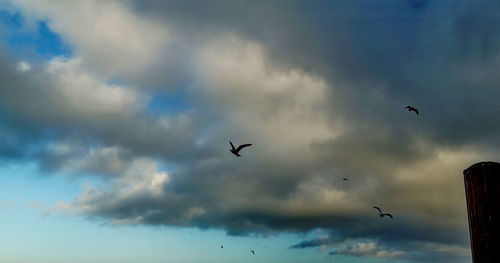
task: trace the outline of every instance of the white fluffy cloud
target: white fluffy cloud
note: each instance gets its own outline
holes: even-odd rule
[[[361,257],[387,258],[400,258],[405,255],[403,251],[395,250],[388,250],[381,247],[374,241],[362,241],[360,242],[356,242],[352,244],[339,248],[331,254],[340,254]]]
[[[76,110],[84,114],[98,115],[101,114],[111,114],[116,115],[129,114],[139,107],[141,107],[141,99],[139,94],[133,90],[115,85],[105,83],[105,79],[101,79],[90,73],[85,72],[81,66],[82,59],[78,58],[69,59],[58,57],[51,60],[47,66],[47,72],[55,79],[54,87],[63,101]]]
[[[167,173],[163,171],[158,171],[158,166],[156,162],[148,159],[137,159],[128,165],[125,171],[120,178],[113,180],[112,185],[98,186],[86,185],[82,193],[71,206],[68,206],[77,213],[88,214],[94,213],[97,206],[105,204],[109,206],[118,205],[125,200],[143,195],[151,195],[157,197],[162,196],[164,184],[169,183],[169,177]]]
[[[17,67],[19,71],[24,72],[28,71],[31,69],[31,65],[28,62],[24,61],[20,61],[22,62],[18,62],[18,67]]]
[[[32,21],[42,20],[47,22],[51,29],[62,36],[64,42],[69,44],[75,49],[76,53],[82,56],[86,65],[97,73],[107,76],[116,74],[121,75],[136,74],[137,70],[150,67],[165,53],[165,47],[172,37],[167,28],[155,21],[137,16],[121,3],[116,1],[50,1],[44,0],[40,1],[16,0],[15,3],[22,8],[23,13]]]
[[[285,152],[301,151],[305,155],[312,142],[331,139],[342,132],[340,121],[333,123],[324,109],[332,102],[327,100],[330,90],[327,83],[319,76],[307,73],[296,68],[278,67],[269,59],[264,48],[257,43],[242,39],[235,36],[227,36],[207,43],[200,48],[196,68],[199,86],[203,88],[200,92],[214,110],[231,124],[239,128],[239,132],[266,145],[280,145],[279,149]]]

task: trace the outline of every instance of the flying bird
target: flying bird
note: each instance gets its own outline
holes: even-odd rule
[[[380,217],[389,216],[392,220],[393,218],[393,216],[391,214],[387,213],[382,213],[381,209],[379,207],[373,206],[373,208],[378,210],[379,211],[379,215]]]
[[[349,181],[349,179],[345,178],[342,179],[345,181]]]
[[[419,114],[418,108],[417,110],[416,108],[411,106],[408,106],[404,108],[407,109],[409,111],[414,111],[418,116]]]
[[[255,251],[254,250],[250,250],[250,252],[254,255],[255,255]]]
[[[222,245],[219,247],[222,249],[225,247]]]
[[[238,153],[244,148],[252,145],[253,144],[243,144],[239,146],[237,147],[239,148],[235,148],[232,142],[230,140],[229,142],[232,148],[230,151],[231,152],[235,155],[239,157],[242,156]]]

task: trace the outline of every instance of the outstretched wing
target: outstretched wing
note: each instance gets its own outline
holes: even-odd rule
[[[238,152],[242,149],[246,147],[253,145],[251,144],[242,144],[244,145],[240,145],[236,150]]]
[[[416,114],[419,115],[419,111],[415,108],[413,108],[413,112],[414,110]]]
[[[382,212],[380,208],[376,206],[373,206],[373,208],[378,210],[381,215],[382,213]]]
[[[230,144],[233,150],[235,150],[235,148],[231,141],[229,141]]]
[[[391,214],[387,213],[386,214],[382,214],[388,216],[392,219],[393,219],[393,216]]]

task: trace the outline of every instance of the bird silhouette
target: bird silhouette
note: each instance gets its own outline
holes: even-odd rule
[[[379,215],[380,217],[389,216],[392,220],[393,218],[393,216],[391,214],[387,213],[382,213],[381,209],[379,207],[373,206],[373,208],[378,210],[379,211]]]
[[[222,245],[219,247],[222,249],[225,247]]]
[[[416,108],[411,106],[408,106],[404,108],[407,109],[409,111],[414,111],[418,116],[419,114],[418,108],[417,110]]]
[[[238,153],[244,148],[252,145],[253,144],[243,144],[239,146],[237,147],[239,148],[235,148],[232,142],[230,140],[229,142],[232,148],[230,151],[230,152],[239,157],[242,156]]]
[[[255,255],[255,251],[254,250],[250,250],[250,252],[254,255]]]
[[[349,181],[349,179],[345,178],[342,179],[345,181]]]

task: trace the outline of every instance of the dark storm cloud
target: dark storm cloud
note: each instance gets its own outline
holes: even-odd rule
[[[498,49],[500,38],[494,29],[499,26],[498,5],[492,0],[474,4],[463,1],[444,1],[434,2],[413,0],[409,1],[349,1],[293,1],[281,2],[253,1],[250,5],[245,1],[212,2],[188,1],[182,3],[167,1],[130,2],[140,13],[161,15],[163,19],[177,23],[186,31],[207,34],[219,31],[233,31],[264,43],[278,64],[286,63],[317,73],[338,85],[346,85],[336,89],[335,96],[342,97],[330,109],[357,123],[368,123],[366,127],[373,128],[383,123],[404,132],[419,131],[426,137],[448,144],[478,143],[493,143],[497,142],[498,114],[494,110],[496,103],[498,76],[493,69],[498,67]],[[407,121],[408,116],[399,114],[400,108],[410,104],[419,106],[427,118],[419,121],[418,126]],[[464,122],[471,122],[476,130],[456,129]],[[200,5],[205,8],[191,8]]]
[[[317,239],[305,240],[300,242],[296,244],[289,247],[290,248],[297,249],[304,248],[317,247],[334,243],[330,239],[326,238],[315,238]]]
[[[186,104],[194,109],[179,115],[168,115],[167,125],[141,110],[115,113],[81,111],[65,101],[57,87],[57,76],[47,75],[39,70],[21,73],[7,66],[2,73],[0,113],[7,132],[13,134],[0,150],[14,159],[24,154],[19,148],[28,149],[48,141],[70,145],[61,151],[50,149],[35,156],[53,170],[82,157],[78,167],[85,171],[124,175],[106,188],[85,192],[72,207],[86,216],[119,222],[224,229],[231,235],[268,234],[283,231],[302,233],[318,228],[329,229],[328,237],[302,241],[291,248],[334,246],[353,239],[375,239],[381,246],[353,246],[333,253],[365,257],[361,251],[396,256],[395,249],[415,261],[456,253],[468,245],[461,170],[480,157],[495,158],[490,154],[498,144],[500,80],[497,71],[500,66],[499,5],[491,0],[472,5],[466,1],[368,1],[126,1],[132,12],[146,21],[157,19],[176,34],[175,56],[148,64],[123,80],[135,93],[152,86],[168,90],[180,82],[187,86]],[[155,182],[155,171],[148,171],[136,178],[128,171],[139,156],[177,165],[164,179]],[[228,139],[255,144],[237,160],[228,151]],[[395,222],[380,220],[370,206],[380,205],[394,213]],[[416,106],[421,112],[420,116],[404,111],[406,105]],[[93,158],[87,156],[95,143],[109,150],[96,150]],[[243,40],[224,43],[226,34]],[[209,57],[206,68],[201,67],[204,54]],[[340,133],[323,133],[324,129],[336,130],[338,124]],[[108,63],[97,56],[91,63]],[[82,44],[85,55],[94,55]],[[350,177],[349,183],[342,183],[341,177]],[[6,60],[1,64],[12,65],[12,61]],[[116,73],[127,75],[129,69]],[[200,78],[198,70],[208,75]],[[213,42],[215,47],[204,50]]]
[[[360,239],[364,238],[374,240],[378,240],[388,247],[400,249],[413,246],[412,242],[415,241],[442,244],[458,244],[465,247],[468,243],[468,238],[464,233],[454,232],[452,227],[447,226],[444,224],[430,224],[423,226],[418,222],[402,219],[395,222],[390,221],[386,222],[382,221],[376,216],[369,217],[360,215],[361,219],[357,220],[353,220],[349,223],[342,223],[343,221],[334,222],[332,218],[330,228],[333,229],[327,236],[308,240],[305,240],[291,246],[291,248],[297,248],[318,247],[324,245],[337,245],[352,239]]]

